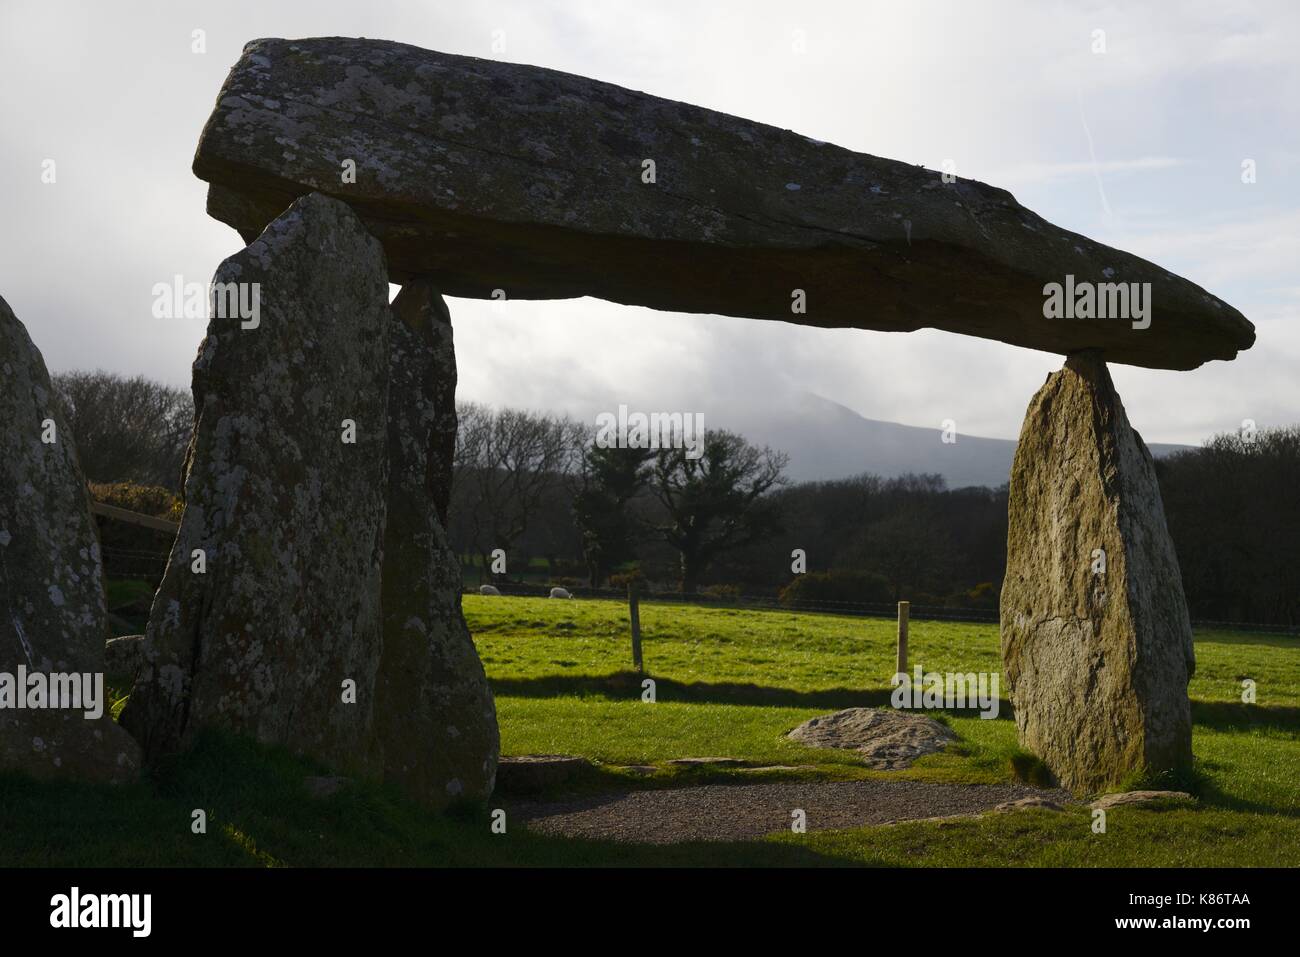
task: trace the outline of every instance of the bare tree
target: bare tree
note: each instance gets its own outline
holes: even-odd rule
[[[480,578],[487,577],[493,550],[502,549],[508,553],[525,531],[556,482],[573,470],[582,439],[582,427],[570,418],[509,409],[496,410],[474,402],[458,406],[459,424],[453,486],[453,520],[481,561]]]
[[[106,483],[127,481],[179,490],[185,452],[193,426],[194,406],[190,391],[139,376],[129,377],[99,370],[63,373],[53,377],[53,384],[63,402],[76,443],[83,472],[89,480]]]

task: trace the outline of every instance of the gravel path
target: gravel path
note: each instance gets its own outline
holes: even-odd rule
[[[752,839],[790,829],[793,809],[804,809],[809,831],[847,828],[898,821],[981,812],[1007,802],[1034,795],[1067,804],[1069,793],[1014,785],[954,785],[919,782],[870,780],[845,782],[794,782],[738,785],[712,785],[660,790],[643,790],[574,798],[559,802],[514,802],[511,817],[523,820],[530,829],[552,835],[658,844],[692,841],[726,841]]]

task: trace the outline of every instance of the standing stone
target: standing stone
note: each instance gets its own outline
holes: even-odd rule
[[[260,312],[255,322],[217,316],[217,303],[193,370],[197,421],[188,454],[181,527],[146,630],[151,664],[142,670],[121,720],[145,746],[146,760],[183,746],[203,727],[224,728],[313,757],[336,769],[371,772],[380,764],[373,746],[374,683],[381,650],[380,573],[387,478],[386,429],[389,311],[386,265],[380,246],[345,204],[314,193],[294,202],[256,241],[218,267],[215,283],[259,284]],[[200,550],[206,567],[201,575],[194,570]],[[351,686],[355,703],[344,700]]]
[[[1090,351],[1069,357],[1063,369],[1051,375],[1030,404],[1017,447],[1010,483],[1007,573],[1001,595],[1001,640],[1004,669],[1022,745],[1041,757],[1066,787],[1091,792],[1115,784],[1132,772],[1173,770],[1191,763],[1191,721],[1187,685],[1194,668],[1192,635],[1177,559],[1169,536],[1151,456],[1138,434],[1131,428],[1101,355]]]
[[[449,315],[439,292],[425,281],[406,284],[394,303],[390,337],[388,435],[388,517],[383,568],[384,645],[376,691],[376,729],[384,757],[384,775],[418,800],[439,808],[455,800],[485,800],[493,789],[500,746],[493,698],[462,613],[460,563],[448,543],[441,517],[445,517],[456,428],[454,404],[455,364]]]
[[[111,718],[103,684],[106,611],[99,542],[73,439],[41,355],[6,302],[0,297],[0,482],[0,771],[20,770],[42,778],[63,777],[102,782],[120,782],[136,776],[140,761],[139,747]],[[52,673],[86,675],[100,682],[102,716],[86,719],[88,705],[73,709],[16,709],[19,695],[29,704],[27,681],[19,682],[19,668],[48,680]]]
[[[390,428],[400,425],[400,415],[417,415],[426,420],[429,431],[427,456],[420,456],[406,464],[421,462],[427,467],[432,501],[443,530],[447,527],[458,426],[455,398],[457,375],[453,333],[449,311],[438,289],[426,279],[405,284],[392,306],[400,326],[392,335],[401,337],[392,343],[390,381],[397,379],[416,392],[402,394],[406,404],[390,412]],[[422,420],[418,427],[423,430],[425,424]]]

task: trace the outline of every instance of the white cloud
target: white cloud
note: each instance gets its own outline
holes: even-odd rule
[[[245,41],[257,36],[366,35],[463,54],[491,57],[492,30],[506,30],[506,59],[567,70],[771,123],[862,151],[937,168],[952,158],[959,173],[1004,187],[1051,221],[1136,252],[1211,289],[1260,322],[1260,343],[1237,361],[1186,373],[1115,370],[1131,416],[1149,440],[1196,441],[1247,416],[1263,422],[1300,419],[1300,326],[1294,278],[1300,250],[1298,62],[1300,7],[1290,2],[1112,3],[752,3],[644,2],[369,5],[346,2],[109,5],[7,0],[0,8],[0,287],[56,370],[97,365],[186,384],[202,324],[150,319],[149,288],[178,272],[202,280],[241,244],[235,233],[204,215],[205,188],[188,170],[195,143],[221,82]],[[772,402],[803,387],[872,417],[928,426],[954,417],[965,434],[1014,437],[1029,398],[1061,358],[943,333],[887,334],[658,313],[586,300],[511,304],[499,315],[489,303],[453,301],[463,397],[582,413],[625,400],[660,409]],[[1245,188],[1237,178],[1243,156],[1260,160],[1260,183]],[[59,184],[39,185],[40,159],[59,159]],[[208,30],[208,54],[189,53],[190,30]],[[1090,53],[1091,30],[1107,31],[1107,54]],[[1080,121],[1081,103],[1095,144],[1095,168]],[[1100,175],[1112,215],[1102,209],[1093,175]],[[794,30],[804,30],[806,53],[793,49]]]

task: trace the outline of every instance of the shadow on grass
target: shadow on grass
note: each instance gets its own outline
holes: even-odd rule
[[[130,866],[352,866],[448,867],[453,866],[842,866],[845,861],[798,846],[759,841],[659,846],[558,838],[531,833],[518,821],[507,821],[507,834],[493,834],[491,811],[502,802],[461,806],[447,813],[433,813],[383,785],[357,779],[325,799],[308,796],[305,778],[329,773],[280,749],[264,747],[245,739],[209,732],[187,753],[165,762],[139,783],[121,786],[39,781],[12,772],[0,775],[0,866],[87,867]],[[193,833],[194,810],[206,812],[206,833]]]
[[[1194,628],[1194,639],[1195,643],[1246,645],[1294,650],[1300,647],[1300,636],[1276,632],[1231,632],[1208,629],[1203,630]]]
[[[643,691],[641,683],[647,677],[653,678],[656,686],[656,701],[664,702],[702,703],[810,709],[833,711],[856,707],[890,708],[892,690],[835,688],[807,691],[737,682],[680,682],[670,678],[628,671],[622,671],[607,675],[551,675],[521,679],[489,679],[494,695],[533,698],[574,697],[600,697],[614,701],[639,699]],[[978,717],[981,711],[975,707],[943,709],[940,713],[956,717]],[[998,719],[1008,719],[1012,714],[1010,702],[1000,698]]]
[[[1191,703],[1193,724],[1207,727],[1222,731],[1245,731],[1267,729],[1300,734],[1300,707],[1282,706],[1265,706],[1235,702],[1207,701],[1193,699]]]
[[[1221,789],[1210,773],[1222,767],[1214,763],[1198,762],[1194,783],[1181,785],[1179,789],[1191,791],[1205,806],[1231,811],[1246,812],[1290,818],[1300,818],[1300,808],[1279,807],[1275,804],[1268,804],[1228,793]]]
[[[531,698],[577,697],[599,697],[618,702],[641,697],[641,682],[648,677],[654,677],[658,701],[837,710],[855,707],[892,708],[890,688],[860,689],[836,688],[808,691],[738,682],[681,682],[671,679],[627,670],[605,675],[548,675],[531,678],[506,678],[488,679],[495,695]],[[1255,705],[1191,699],[1193,724],[1224,731],[1269,729],[1300,734],[1300,707]],[[956,717],[979,717],[979,708],[951,708],[939,712]],[[1003,697],[999,702],[998,720],[1011,720],[1015,714],[1011,703]]]

